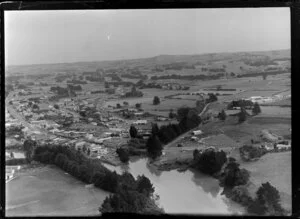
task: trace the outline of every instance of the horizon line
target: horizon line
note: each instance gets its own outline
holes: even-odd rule
[[[40,63],[27,64],[7,65],[6,64],[4,65],[7,69],[7,67],[18,67],[25,66],[44,65],[50,65],[69,64],[84,63],[101,62],[105,62],[124,61],[128,61],[142,59],[147,59],[156,57],[161,56],[184,56],[203,55],[215,54],[230,53],[248,53],[253,52],[251,53],[258,52],[269,52],[274,51],[291,50],[291,48],[285,48],[285,49],[265,50],[246,51],[218,52],[210,52],[191,54],[159,54],[157,55],[140,58],[132,58],[104,60],[83,61],[74,61],[68,62]]]

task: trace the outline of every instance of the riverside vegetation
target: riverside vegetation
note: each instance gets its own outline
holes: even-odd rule
[[[102,165],[101,161],[88,159],[78,151],[65,147],[53,145],[44,145],[35,148],[33,156],[33,160],[46,164],[54,164],[82,181],[89,184],[94,184],[94,186],[112,193],[110,196],[105,199],[99,210],[101,213],[114,212],[141,213],[139,214],[159,214],[163,213],[163,209],[159,208],[156,204],[153,198],[153,194],[155,190],[149,179],[143,175],[139,176],[135,179],[131,174],[126,172],[121,175],[111,171]]]

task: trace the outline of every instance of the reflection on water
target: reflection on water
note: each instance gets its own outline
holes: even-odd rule
[[[136,177],[143,174],[149,178],[155,187],[155,193],[160,196],[159,203],[164,209],[166,213],[203,214],[233,214],[232,206],[230,206],[230,201],[225,198],[221,193],[221,189],[219,186],[218,180],[195,171],[188,170],[184,172],[178,172],[177,170],[167,171],[160,171],[154,170],[147,165],[147,159],[143,158],[136,161],[130,161],[128,165],[127,164],[128,169],[121,167],[116,167],[106,164],[104,165],[111,170],[115,170],[116,172],[121,173],[125,170],[129,171],[134,177]],[[239,212],[235,206],[235,212]]]

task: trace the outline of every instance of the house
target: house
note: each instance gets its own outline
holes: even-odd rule
[[[191,132],[193,133],[191,134],[195,135],[199,135],[203,133],[201,130],[196,130]]]
[[[291,149],[291,145],[289,144],[290,145],[282,144],[277,144],[276,146],[278,150],[287,150]]]
[[[163,117],[159,117],[158,116],[157,121],[167,121],[169,119],[164,117]]]
[[[133,123],[133,124],[138,125],[147,124],[147,120],[138,120],[134,122]]]
[[[79,148],[82,149],[82,147],[87,143],[84,141],[79,142],[75,143],[75,149],[78,150]]]

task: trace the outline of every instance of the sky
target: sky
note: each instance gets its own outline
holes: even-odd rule
[[[5,65],[16,65],[39,64],[90,61],[115,60],[151,57],[164,54],[175,55],[246,51],[261,51],[285,49],[290,49],[290,8],[240,8],[222,9],[163,9],[131,10],[72,10],[50,11],[5,11]]]

